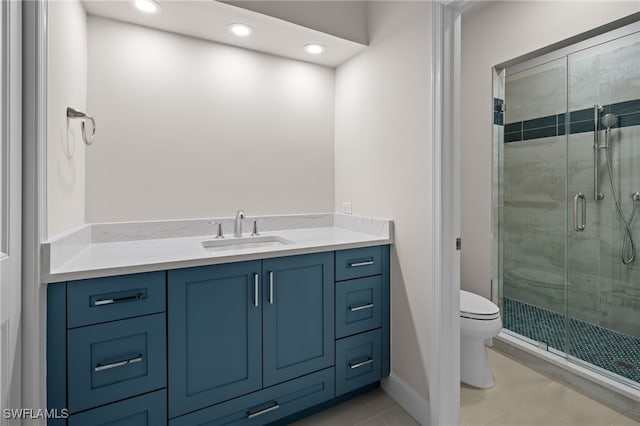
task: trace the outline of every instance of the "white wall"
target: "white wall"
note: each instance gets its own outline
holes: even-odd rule
[[[427,2],[372,2],[369,6],[368,20],[371,47],[336,70],[336,118],[335,135],[336,211],[341,211],[343,202],[353,202],[353,214],[393,218],[395,226],[395,240],[392,257],[392,372],[426,398],[428,394],[427,375],[429,344],[431,277],[431,146],[431,4]]]
[[[334,202],[334,73],[332,69],[142,27],[89,16],[88,108],[96,117],[98,129],[95,142],[87,151],[87,171],[86,214],[88,222],[120,221],[230,216],[241,207],[251,216],[273,214],[332,211]]]
[[[47,190],[48,236],[52,236],[84,223],[85,187],[85,146],[80,133],[80,122],[74,119],[67,127],[66,108],[70,106],[85,111],[87,106],[87,21],[83,6],[78,0],[49,1],[48,12],[48,57],[47,106],[48,110],[47,125]]]
[[[491,296],[491,212],[492,190],[491,184],[492,156],[492,66],[579,34],[596,27],[636,12],[640,11],[640,1],[628,1],[555,2],[547,1],[499,1],[495,2],[481,2],[464,13],[462,19],[462,107],[461,168],[462,172],[461,189],[461,233],[463,240],[463,249],[461,255],[461,287],[487,297]]]

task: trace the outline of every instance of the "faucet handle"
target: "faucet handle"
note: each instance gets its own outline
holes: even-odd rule
[[[251,236],[258,236],[260,235],[258,231],[258,222],[262,222],[262,220],[260,219],[254,219],[253,222],[253,226]]]
[[[221,238],[225,238],[223,233],[222,226],[222,222],[217,222],[212,219],[208,221],[208,224],[216,225],[217,223],[217,232],[215,238],[217,239]]]

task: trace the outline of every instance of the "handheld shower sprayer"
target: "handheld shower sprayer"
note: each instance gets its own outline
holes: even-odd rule
[[[612,113],[607,113],[602,117],[601,122],[602,126],[606,127],[608,132],[609,131],[611,127],[615,126],[617,123],[618,119],[617,115],[616,115]]]

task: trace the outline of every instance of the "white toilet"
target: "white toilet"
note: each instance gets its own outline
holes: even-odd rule
[[[479,388],[491,388],[494,384],[493,378],[486,354],[485,341],[498,335],[502,327],[502,323],[498,306],[481,296],[460,289],[461,354],[461,382]]]

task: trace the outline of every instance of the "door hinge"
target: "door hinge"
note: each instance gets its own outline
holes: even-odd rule
[[[461,250],[461,238],[459,237],[457,238],[456,239],[456,250]]]

